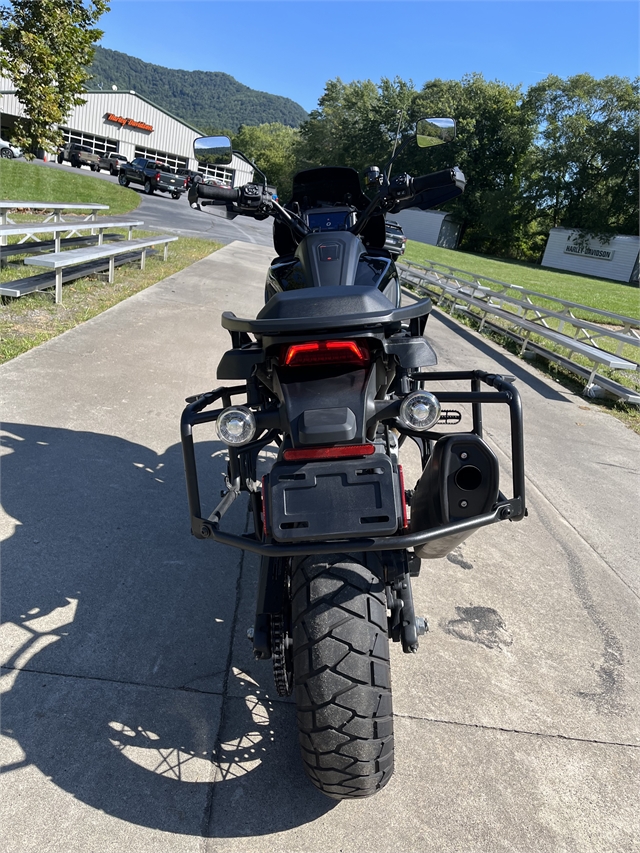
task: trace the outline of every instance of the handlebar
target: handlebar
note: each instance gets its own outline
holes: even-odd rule
[[[464,188],[464,177],[458,168],[451,168],[427,175],[417,177],[412,179],[412,189],[415,196],[426,190],[455,185]]]
[[[435,193],[438,197],[433,203],[440,203],[458,195],[465,189],[465,175],[456,167],[434,173],[413,178],[407,174],[398,175],[387,185],[382,187],[378,195],[372,199],[349,230],[356,235],[363,233],[369,219],[377,213],[396,212],[403,209],[423,194]],[[194,182],[189,190],[188,197],[190,206],[199,206],[197,201],[202,200],[204,204],[226,203],[226,213],[235,216],[239,214],[250,215],[257,219],[264,219],[271,215],[278,221],[286,223],[301,239],[310,229],[299,217],[280,206],[274,198],[276,189],[251,183],[238,188],[218,187]]]
[[[196,189],[198,198],[223,201],[236,202],[240,196],[240,191],[236,189],[206,185],[201,183],[194,184]]]

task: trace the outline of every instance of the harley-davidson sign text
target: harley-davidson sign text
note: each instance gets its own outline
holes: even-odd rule
[[[118,116],[112,113],[108,113],[105,118],[108,121],[120,124],[122,126],[127,126],[149,132],[153,132],[153,126],[142,122],[139,122],[131,118]]]
[[[596,258],[604,260],[612,260],[614,254],[613,250],[602,249],[593,247],[589,245],[567,244],[565,247],[564,252],[570,254],[586,256],[592,258]]]

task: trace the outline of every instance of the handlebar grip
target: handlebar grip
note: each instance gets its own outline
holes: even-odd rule
[[[451,168],[427,175],[417,177],[413,178],[412,187],[415,196],[426,190],[454,185],[458,185],[464,188],[464,177],[459,169]]]
[[[240,196],[240,190],[213,186],[197,183],[197,197],[207,199],[222,201],[229,201],[234,202],[238,200]]]

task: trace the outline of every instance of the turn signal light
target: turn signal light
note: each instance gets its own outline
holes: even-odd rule
[[[351,340],[316,341],[292,345],[287,348],[283,360],[284,366],[295,367],[329,364],[352,364],[362,366],[367,365],[370,360],[368,349]]]
[[[440,402],[435,395],[425,391],[417,391],[409,394],[402,402],[399,413],[399,419],[403,425],[417,431],[428,430],[438,422],[441,412]]]
[[[376,449],[373,444],[360,445],[290,449],[285,450],[283,456],[286,461],[301,461],[326,460],[344,458],[353,458],[367,456],[374,454]]]
[[[237,446],[245,444],[252,440],[256,432],[256,426],[255,417],[251,410],[243,406],[235,406],[224,409],[216,420],[216,427],[219,438],[227,445]]]

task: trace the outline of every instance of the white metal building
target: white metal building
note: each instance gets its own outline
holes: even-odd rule
[[[457,248],[460,234],[460,225],[452,221],[451,215],[445,212],[432,210],[423,211],[416,208],[410,208],[397,214],[393,214],[389,217],[395,220],[400,224],[407,239],[451,249]]]
[[[228,186],[239,186],[253,180],[253,169],[236,155],[229,166],[200,166],[193,156],[193,141],[203,133],[134,92],[93,90],[85,93],[86,103],[75,107],[61,128],[65,140],[87,145],[97,153],[112,151],[123,154],[129,160],[139,157],[152,158],[166,163],[175,168],[186,168],[198,171]],[[16,117],[23,116],[23,106],[16,96],[9,78],[0,78],[0,123],[3,130],[11,128]]]
[[[600,277],[623,282],[637,281],[640,249],[640,237],[629,235],[616,235],[607,242],[592,237],[580,239],[580,231],[558,227],[551,229],[542,261],[542,266],[569,271],[595,277]]]

